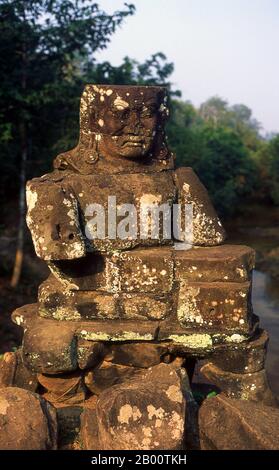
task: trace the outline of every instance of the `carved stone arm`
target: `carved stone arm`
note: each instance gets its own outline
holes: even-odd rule
[[[185,206],[186,208],[188,204],[189,213],[192,209],[192,216],[193,226],[192,224],[193,245],[202,246],[212,246],[222,244],[226,237],[225,231],[219,218],[211,202],[207,191],[193,170],[189,167],[183,167],[175,170],[175,181],[178,191],[178,201],[181,205],[182,209],[182,222],[181,224],[184,232],[185,227],[183,227]],[[184,241],[182,238],[178,241]]]
[[[86,253],[85,241],[80,227],[78,202],[70,188],[63,184],[50,179],[40,178],[36,178],[27,183],[27,224],[31,232],[34,245],[37,256],[45,260],[51,260],[74,259],[84,257]]]

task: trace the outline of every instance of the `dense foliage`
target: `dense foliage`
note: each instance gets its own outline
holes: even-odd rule
[[[242,200],[253,193],[257,185],[256,168],[254,153],[261,141],[258,131],[258,124],[256,127],[254,120],[247,120],[240,117],[238,111],[241,105],[229,108],[226,102],[219,98],[215,97],[210,99],[197,110],[188,102],[172,101],[172,116],[169,126],[168,132],[170,144],[175,150],[177,155],[177,164],[192,166],[208,189],[214,202],[220,214],[224,216],[229,215],[238,210]],[[252,141],[255,148],[249,147]]]

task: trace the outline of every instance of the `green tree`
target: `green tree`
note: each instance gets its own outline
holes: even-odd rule
[[[218,96],[214,96],[210,98],[200,106],[199,113],[203,120],[208,123],[215,126],[222,125],[226,124],[228,113],[228,101],[224,100]]]
[[[175,150],[177,166],[192,166],[208,190],[219,213],[223,216],[234,214],[243,198],[252,193],[256,181],[255,174],[255,165],[248,149],[245,145],[242,138],[232,128],[221,125],[227,105],[225,101],[218,102],[218,109],[221,114],[213,113],[214,119],[208,118],[209,114],[201,115],[200,110],[196,110],[189,102],[172,102],[173,112],[169,126],[169,136],[170,146]]]
[[[272,201],[275,205],[279,205],[279,134],[271,139],[267,145],[263,152],[262,167],[266,169],[267,182],[268,190],[268,194]]]
[[[189,101],[185,102],[176,99],[172,99],[170,105],[170,119],[167,128],[167,134],[170,147],[174,152],[176,157],[176,166],[188,166],[195,162],[195,157],[200,158],[202,143],[199,139],[199,136],[197,131],[203,122],[199,116],[197,111]]]
[[[201,105],[199,109],[199,114],[206,123],[214,127],[220,126],[229,128],[235,132],[242,140],[247,149],[255,153],[260,148],[262,139],[260,133],[261,125],[253,116],[250,108],[243,104],[237,104],[230,106],[227,101],[217,96],[214,96]]]
[[[252,192],[255,182],[255,165],[250,157],[249,152],[238,135],[228,128],[219,127],[213,130],[211,127],[205,127],[200,134],[200,138],[203,143],[203,153],[196,165],[198,173],[211,194],[213,200],[221,215],[226,216],[231,215],[239,209],[238,206],[244,197],[248,195]]]
[[[145,61],[141,63],[126,56],[120,66],[114,66],[107,62],[90,65],[86,73],[87,79],[92,82],[98,83],[111,84],[140,85],[163,85],[168,88],[171,96],[180,96],[180,92],[178,90],[174,91],[172,89],[172,83],[169,81],[169,77],[172,73],[175,65],[171,62],[167,62],[166,56],[161,52],[157,52]]]

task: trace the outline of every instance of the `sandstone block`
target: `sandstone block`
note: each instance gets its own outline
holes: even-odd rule
[[[49,344],[51,345],[51,337],[54,336],[54,343],[59,344],[59,333],[61,336],[61,346],[66,343],[67,345],[68,338],[73,340],[73,357],[76,356],[76,350],[74,338],[75,336],[80,339],[88,341],[113,342],[142,341],[152,341],[157,339],[159,327],[159,322],[155,321],[140,321],[136,323],[130,320],[104,321],[100,320],[88,321],[75,321],[59,322],[53,319],[48,319],[37,316],[38,308],[38,304],[29,304],[15,310],[12,315],[12,318],[15,323],[27,329],[28,334],[31,339],[34,330],[36,346],[38,350],[46,346],[49,334],[50,340]],[[42,345],[39,340],[40,335],[37,331],[42,331]],[[51,372],[39,370],[37,372],[49,373]],[[28,352],[27,343],[25,352]],[[58,370],[52,373],[58,373]],[[32,346],[32,340],[30,345]]]
[[[164,355],[168,353],[168,349],[164,343],[149,343],[145,342],[139,343],[134,342],[132,343],[128,343],[116,345],[112,345],[109,347],[109,351],[105,358],[107,361],[111,361],[113,363],[129,366],[142,368],[146,368],[157,365],[163,360]]]
[[[85,408],[81,416],[80,425],[80,435],[82,443],[83,450],[104,450],[104,448],[100,445],[98,433],[98,424],[97,417],[95,409]]]
[[[251,272],[254,267],[255,261],[255,254],[254,250],[248,247],[240,245],[223,245],[214,247],[196,247],[189,250],[174,250],[175,260],[175,277],[178,281],[199,282],[243,282],[251,280]]]
[[[133,450],[146,449],[183,449],[184,441],[186,401],[180,371],[169,365],[161,364],[154,367],[141,376],[139,380],[133,380],[129,383],[117,385],[103,392],[98,400],[96,409],[98,426],[98,433],[100,444],[103,449]]]
[[[181,281],[179,289],[177,315],[180,324],[185,327],[198,327],[205,330],[208,329],[228,330],[247,333],[250,328],[251,312],[251,301],[250,282],[240,283],[217,283],[197,282],[189,283],[185,281]]]
[[[224,371],[220,369],[212,363],[207,363],[201,368],[201,372],[209,381],[215,385],[228,397],[258,402],[262,402],[264,404],[276,407],[277,403],[276,399],[273,395],[269,385],[265,369],[257,372],[245,374],[240,374]]]
[[[279,424],[279,409],[266,406],[254,402],[232,399],[221,394],[215,397],[206,399],[201,406],[199,413],[199,424],[201,449],[208,450],[277,450],[279,446],[278,430]]]
[[[78,404],[84,402],[86,395],[86,389],[84,385],[84,380],[83,375],[80,370],[72,373],[66,373],[62,375],[54,375],[38,374],[38,379],[39,383],[43,386],[47,393],[43,394],[45,398],[52,403]]]
[[[39,320],[26,328],[23,343],[23,359],[24,363],[31,371],[49,374],[56,374],[62,372],[74,371],[77,367],[77,343],[73,328],[70,324],[63,324],[55,322],[42,322]]]
[[[171,247],[136,249],[130,251],[116,252],[112,254],[88,253],[86,257],[79,260],[63,260],[50,262],[49,266],[53,274],[61,284],[61,289],[89,291],[99,290],[111,293],[155,293],[160,295],[171,292],[173,288],[174,266],[173,255],[173,251]]]
[[[102,319],[114,320],[122,318],[127,320],[137,318],[141,320],[161,320],[167,317],[171,313],[173,305],[172,297],[169,295],[160,295],[152,294],[146,295],[133,293],[129,294],[121,293],[117,293],[113,294],[100,291],[86,291],[61,289],[61,283],[51,276],[40,285],[38,298],[39,302],[39,314],[41,317],[70,321]]]
[[[119,291],[131,293],[135,292],[148,293],[157,293],[161,294],[170,292],[173,287],[173,273],[174,269],[173,252],[172,248],[160,247],[162,248],[139,249],[115,254],[110,257],[107,267],[108,276],[107,283],[110,291]]]
[[[37,379],[36,374],[27,369],[24,364],[22,358],[22,353],[21,348],[15,352],[8,352],[4,354],[3,358],[0,362],[0,388],[9,387],[13,386],[34,392],[36,391],[38,383]]]
[[[47,318],[53,318],[62,321],[71,321],[103,318],[112,319],[120,317],[120,309],[117,302],[117,298],[112,295],[97,291],[85,291],[61,289],[61,283],[51,275],[47,280],[42,283],[39,288],[38,298],[39,304],[39,316]]]
[[[268,339],[268,333],[264,330],[258,330],[252,340],[227,347],[225,351],[222,347],[220,351],[216,350],[210,359],[216,366],[225,371],[236,373],[245,374],[257,372],[264,369]]]
[[[2,360],[0,360],[0,388],[8,387],[12,386],[14,382],[14,378],[16,370],[17,364],[17,358],[15,353],[13,352],[6,352],[3,356]]]
[[[0,425],[1,429],[0,438],[0,450],[48,450],[57,448],[57,425],[55,409],[51,405],[38,395],[22,389],[14,387],[8,387],[0,390]]]
[[[16,351],[17,363],[13,384],[16,387],[31,391],[32,392],[36,392],[37,390],[38,384],[37,375],[25,366],[22,355],[22,348],[20,348],[20,349]]]
[[[78,364],[79,368],[83,370],[97,366],[103,359],[106,355],[107,349],[102,342],[87,341],[80,339],[78,341],[77,352]]]
[[[74,260],[57,260],[49,261],[48,265],[52,273],[62,285],[62,288],[84,290],[107,290],[106,269],[106,261],[107,257],[106,254],[94,253],[87,253],[85,257]]]
[[[113,385],[125,382],[141,373],[141,369],[133,367],[116,364],[112,364],[111,362],[103,361],[100,365],[96,367],[92,370],[87,371],[85,375],[85,383],[88,389],[93,393],[99,395],[105,390],[113,386]]]

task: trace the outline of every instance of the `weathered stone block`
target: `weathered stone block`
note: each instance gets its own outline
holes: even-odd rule
[[[140,376],[139,380],[135,379],[130,382],[114,386],[101,394],[97,403],[98,436],[102,448],[110,450],[117,449],[134,450],[147,449],[183,449],[184,441],[186,400],[183,387],[183,380],[180,375],[180,371],[175,369],[172,365],[160,364]]]
[[[279,424],[279,409],[266,406],[256,403],[233,399],[227,397],[222,394],[215,397],[206,399],[201,406],[199,413],[200,445],[202,450],[277,450],[279,446],[278,430]]]
[[[38,304],[29,304],[15,310],[12,315],[12,318],[15,323],[29,330],[31,338],[33,329],[35,338],[38,330],[44,331],[42,347],[45,346],[45,340],[47,343],[47,336],[52,334],[54,330],[59,337],[59,330],[62,336],[61,340],[62,344],[64,335],[68,332],[70,338],[75,335],[80,339],[88,341],[115,342],[140,341],[152,341],[157,338],[159,326],[159,322],[140,321],[136,323],[128,320],[125,321],[121,320],[106,322],[100,320],[90,321],[80,321],[58,322],[58,320],[42,318],[37,316]],[[39,337],[36,341],[36,346],[40,352],[40,344]],[[52,373],[60,372],[58,370]],[[50,373],[47,371],[43,371],[45,373]],[[28,352],[26,344],[26,352]],[[38,372],[43,372],[39,369]]]
[[[90,341],[99,341],[113,343],[132,341],[151,341],[156,340],[159,328],[159,322],[155,321],[152,322],[148,321],[127,321],[118,320],[116,321],[106,322],[102,321],[78,322],[77,324],[76,333],[79,338]]]
[[[96,367],[92,370],[87,371],[85,375],[85,383],[88,389],[93,393],[99,395],[105,390],[113,386],[113,385],[122,383],[127,381],[135,377],[140,374],[143,370],[135,367],[126,366],[117,364],[112,364],[111,362],[103,361],[100,365]]]
[[[130,251],[118,252],[111,254],[102,254],[98,253],[90,254],[79,260],[64,260],[49,262],[49,266],[53,274],[61,284],[61,289],[65,287],[72,290],[99,290],[114,293],[120,292],[131,293],[157,293],[161,295],[172,291],[173,287],[174,267],[174,263],[173,258],[174,254],[172,248],[163,247],[159,248],[135,249]]]
[[[210,362],[213,362],[216,366],[225,371],[236,373],[247,374],[257,372],[264,369],[268,339],[268,333],[264,330],[258,330],[253,338],[249,341],[233,345],[233,344],[225,350],[222,347],[220,351],[216,350],[214,354],[210,358]]]
[[[72,373],[66,373],[62,375],[54,375],[38,374],[38,379],[39,383],[43,386],[46,391],[47,392],[43,394],[44,398],[55,405],[56,403],[75,404],[83,403],[85,399],[86,395],[86,389],[84,383],[83,373],[81,371],[77,371]]]
[[[47,318],[53,318],[57,320],[75,321],[82,320],[105,319],[110,320],[122,318],[127,320],[135,318],[142,320],[161,320],[167,317],[173,309],[173,302],[172,297],[167,295],[163,296],[153,294],[147,295],[132,293],[133,294],[117,293],[113,294],[100,291],[85,291],[61,289],[61,283],[51,276],[40,285],[38,298],[39,302],[39,316]]]
[[[243,282],[251,280],[251,272],[254,267],[255,259],[255,254],[254,250],[248,247],[239,245],[223,245],[214,247],[196,247],[189,250],[174,250],[175,260],[175,277],[178,281],[201,282]]]
[[[270,406],[276,406],[277,402],[271,391],[266,374],[265,369],[257,372],[245,374],[238,374],[224,371],[211,363],[207,363],[202,367],[200,371],[209,381],[215,385],[228,397],[259,402],[263,403]]]
[[[37,375],[26,367],[23,361],[22,354],[22,350],[20,347],[20,349],[16,351],[17,364],[14,377],[13,384],[14,386],[28,390],[32,392],[36,392],[38,387],[38,384]]]
[[[129,366],[142,368],[146,368],[157,365],[162,361],[164,355],[168,353],[167,346],[163,343],[149,343],[145,342],[139,343],[133,342],[135,343],[129,343],[114,345],[109,346],[108,352],[105,357],[106,361],[110,361],[113,363]]]
[[[158,320],[163,320],[168,317],[171,313],[173,308],[173,301],[172,297],[167,295],[163,296],[150,295],[130,294],[121,294],[120,297],[119,302],[122,309],[122,317],[126,319],[152,320],[153,321]]]
[[[140,249],[127,252],[115,253],[108,262],[107,269],[108,276],[107,283],[110,291],[121,291],[131,293],[135,292],[148,293],[156,293],[161,294],[170,292],[173,287],[173,273],[174,269],[173,252],[172,248],[161,247],[163,248],[157,248],[141,250]]]
[[[0,360],[0,388],[9,387],[13,386],[18,388],[22,388],[29,391],[34,392],[37,390],[38,383],[36,374],[29,370],[24,364],[22,358],[22,353],[21,348],[15,352],[9,352],[5,353],[2,360]]]
[[[86,450],[105,450],[101,446],[99,441],[98,430],[98,423],[95,409],[85,408],[81,416],[80,425],[81,430],[80,431],[80,435],[82,443],[82,448]]]
[[[61,289],[61,283],[51,276],[40,285],[38,294],[39,308],[39,316],[47,318],[53,318],[57,320],[75,321],[75,320],[103,318],[112,319],[120,317],[120,309],[118,305],[117,299],[114,295],[96,291],[79,291],[75,290]]]
[[[181,281],[179,289],[177,315],[180,324],[186,328],[191,327],[203,328],[204,330],[209,329],[229,330],[237,332],[248,333],[250,328],[251,308],[250,282],[238,283],[219,283],[193,282]]]
[[[87,341],[80,339],[78,339],[77,356],[79,368],[83,370],[86,369],[97,366],[103,359],[107,353],[107,349],[103,343],[99,342]]]
[[[15,353],[13,352],[6,352],[3,356],[2,360],[0,360],[0,388],[8,387],[13,386],[14,382],[14,378],[17,366],[17,358]]]
[[[0,390],[0,426],[1,430],[0,437],[0,450],[53,450],[57,448],[57,422],[55,409],[46,401],[38,395],[20,388],[12,387],[8,387]]]
[[[46,320],[42,321],[39,319],[26,326],[23,343],[23,350],[22,354],[24,363],[26,367],[35,372],[39,372],[49,374],[56,374],[61,372],[71,371],[77,369],[77,343],[73,328],[71,324],[59,323]]]

